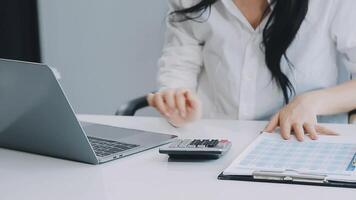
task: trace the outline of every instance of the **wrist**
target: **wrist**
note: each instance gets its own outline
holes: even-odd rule
[[[306,101],[310,106],[311,104],[312,109],[315,113],[317,115],[324,115],[328,114],[327,107],[327,94],[326,92],[322,90],[320,90],[316,91],[308,92],[302,95],[305,102]]]

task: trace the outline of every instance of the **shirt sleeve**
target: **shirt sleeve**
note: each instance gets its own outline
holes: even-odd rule
[[[341,58],[344,64],[352,75],[352,79],[356,79],[356,26],[355,22],[356,16],[356,0],[334,0],[334,5],[335,13],[331,25],[331,34],[336,44],[338,50],[342,57]]]
[[[170,88],[188,88],[196,91],[198,76],[203,65],[202,50],[201,40],[200,42],[193,34],[193,27],[195,22],[191,21],[179,22],[173,22],[169,16],[167,18],[167,26],[164,45],[162,55],[158,63],[159,70],[158,71],[158,84],[159,90]],[[169,0],[169,4],[170,12],[190,6],[186,3],[190,1],[178,0]]]

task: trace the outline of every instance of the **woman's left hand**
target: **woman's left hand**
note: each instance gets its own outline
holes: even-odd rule
[[[331,135],[337,135],[337,133],[322,126],[318,125],[317,121],[318,109],[318,104],[314,96],[310,95],[307,93],[296,97],[286,106],[273,116],[269,123],[265,129],[264,132],[272,132],[278,127],[280,127],[280,131],[283,138],[287,140],[291,137],[292,131],[296,137],[298,141],[303,141],[306,134],[308,134],[311,139],[315,140],[318,138],[318,134]]]

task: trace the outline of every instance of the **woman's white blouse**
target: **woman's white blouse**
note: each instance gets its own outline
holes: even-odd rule
[[[208,19],[203,22],[188,21],[180,23],[167,21],[166,38],[162,56],[159,61],[158,81],[160,90],[168,88],[190,88],[197,92],[203,104],[203,114],[205,118],[222,118],[246,120],[254,120],[267,119],[284,106],[283,94],[275,82],[271,78],[271,74],[265,63],[265,58],[262,45],[262,31],[267,21],[267,17],[257,29],[253,28],[235,5],[232,0],[219,0],[211,9],[210,17],[207,11],[201,19]],[[283,72],[287,75],[295,88],[297,95],[308,91],[331,87],[339,84],[341,80],[348,80],[352,74],[356,75],[356,0],[310,0],[309,11],[295,39],[287,51],[287,55],[293,65],[291,69],[284,58],[281,62]],[[200,0],[170,0],[170,11],[175,10],[196,4]]]

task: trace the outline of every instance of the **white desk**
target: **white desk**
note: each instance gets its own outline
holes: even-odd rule
[[[8,150],[0,149],[0,200],[41,200],[100,199],[104,200],[135,199],[164,199],[171,200],[178,199],[182,200],[193,199],[203,200],[216,199],[222,200],[229,199],[271,199],[275,200],[310,199],[341,199],[350,200],[356,198],[356,189],[348,189],[310,186],[275,184],[216,180],[218,175],[259,133],[266,123],[261,122],[220,121],[216,120],[203,121],[178,130],[171,127],[162,119],[152,118],[140,118],[101,116],[87,116],[81,115],[80,119],[87,121],[126,127],[177,134],[184,137],[223,137],[230,139],[233,143],[233,147],[227,155],[219,160],[202,162],[167,162],[167,156],[158,154],[158,148],[104,164],[96,166]],[[356,140],[356,126],[348,125],[329,125],[345,135],[353,135]]]

